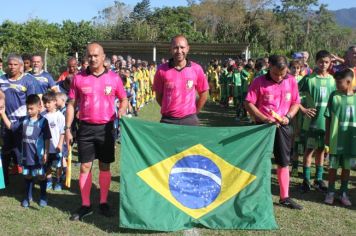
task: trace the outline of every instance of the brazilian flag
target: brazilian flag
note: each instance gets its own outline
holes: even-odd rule
[[[224,128],[180,126],[148,122],[123,118],[121,126],[122,136],[120,194],[120,226],[126,228],[165,231],[174,231],[204,226],[208,228],[217,229],[276,229],[271,192],[271,158],[273,147],[275,131],[275,126],[269,125],[242,127],[222,127]]]

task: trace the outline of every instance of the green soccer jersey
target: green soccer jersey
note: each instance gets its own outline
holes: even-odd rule
[[[220,91],[221,93],[221,99],[225,99],[227,97],[228,93],[228,83],[227,79],[228,73],[227,69],[223,69],[221,74],[219,78],[219,83],[221,87]]]
[[[232,80],[234,81],[232,81],[235,87],[240,87],[242,82],[241,79],[241,73],[236,70],[236,71],[233,72],[233,76]]]
[[[306,99],[307,108],[316,108],[316,113],[315,117],[310,120],[309,130],[325,131],[325,119],[324,115],[328,102],[329,97],[332,92],[336,89],[335,81],[332,75],[328,75],[327,77],[322,77],[314,73],[305,78],[305,80],[302,86],[302,92],[305,93]]]
[[[299,75],[295,77],[298,84],[304,77],[300,75]]]
[[[236,98],[241,95],[241,91],[242,79],[241,73],[236,70],[235,70],[232,75],[232,84],[234,85],[233,89],[233,93],[232,96]]]
[[[268,73],[268,70],[267,69],[263,69],[261,70],[257,72],[256,71],[255,78],[256,78],[260,76],[264,75]]]
[[[241,81],[242,93],[247,93],[248,91],[248,78],[250,74],[246,70],[242,70],[241,73]]]
[[[325,117],[330,118],[330,154],[337,155],[356,156],[356,94],[352,95],[347,95],[343,93],[338,91],[334,91],[330,96],[327,107],[325,113]]]

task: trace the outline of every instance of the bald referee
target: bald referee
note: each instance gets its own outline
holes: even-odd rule
[[[115,98],[119,98],[120,104],[118,113],[120,117],[125,114],[126,110],[128,104],[125,91],[121,80],[117,74],[104,68],[105,55],[102,46],[97,43],[90,43],[87,47],[87,57],[89,60],[89,67],[85,70],[76,75],[73,79],[69,93],[69,102],[67,107],[65,133],[67,143],[70,143],[72,136],[70,132],[71,125],[73,121],[75,108],[79,102],[79,129],[77,135],[78,149],[78,153],[80,164],[80,170],[79,183],[82,203],[80,208],[70,218],[70,220],[81,220],[85,217],[93,213],[90,198],[90,194],[92,183],[92,164],[95,159],[99,159],[99,164],[100,206],[99,204],[100,213],[108,217],[112,215],[110,207],[107,202],[108,193],[111,181],[110,163],[114,162],[115,157],[114,152],[115,148],[114,129],[113,123],[116,118],[115,107]]]

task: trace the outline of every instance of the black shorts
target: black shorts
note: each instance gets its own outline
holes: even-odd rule
[[[275,136],[274,149],[275,162],[278,166],[283,167],[284,167],[288,166],[290,162],[291,150],[292,146],[293,128],[289,125],[285,126],[283,126],[277,127]]]
[[[55,153],[51,153],[48,155],[47,164],[46,162],[45,167],[46,171],[54,169],[61,168],[62,166],[62,156]]]
[[[199,126],[199,120],[196,114],[192,114],[181,118],[176,118],[172,117],[162,116],[160,123],[164,123],[171,124],[180,125],[195,126]]]
[[[17,131],[14,132],[14,131],[9,130],[4,127],[2,127],[1,130],[1,134],[3,139],[3,143],[2,152],[5,154],[9,154],[12,150],[17,160],[17,163],[21,163],[21,157],[22,137],[22,133]]]
[[[91,162],[97,159],[101,162],[106,163],[111,163],[115,161],[115,140],[114,136],[115,132],[113,122],[108,122],[110,123],[100,125],[96,124],[91,124],[81,121],[80,121],[77,135],[78,149],[78,158],[81,163],[86,163]]]

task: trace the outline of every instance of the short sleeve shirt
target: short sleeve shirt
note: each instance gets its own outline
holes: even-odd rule
[[[56,153],[56,147],[58,146],[60,138],[60,136],[64,134],[65,118],[61,111],[57,111],[50,113],[46,112],[42,115],[47,119],[48,122],[51,134],[51,138],[50,142],[49,153]]]
[[[327,77],[321,77],[315,73],[313,73],[306,78],[305,82],[302,86],[301,90],[305,95],[305,99],[308,107],[316,108],[316,116],[310,119],[310,123],[309,128],[313,130],[321,131],[325,131],[325,119],[324,114],[326,109],[330,94],[336,89],[335,81],[332,75],[328,75]]]
[[[279,83],[277,83],[270,78],[269,73],[256,78],[250,85],[246,99],[246,101],[251,103],[255,105],[259,110],[263,114],[269,118],[275,120],[270,113],[270,110],[272,110],[281,116],[286,116],[290,109],[292,105],[300,104],[300,99],[298,90],[298,86],[296,80],[292,75],[288,75]]]
[[[352,95],[347,95],[343,93],[338,91],[334,91],[330,96],[326,110],[324,116],[330,119],[330,138],[329,142],[330,148],[330,154],[336,155],[340,155],[351,156],[356,157],[356,94]]]
[[[9,120],[13,122],[17,120],[22,117],[26,116],[27,112],[26,107],[26,97],[32,94],[35,94],[35,80],[33,76],[29,74],[23,74],[20,78],[16,80],[11,80],[6,74],[0,77],[0,88],[4,93],[6,97],[5,102],[5,109],[7,117],[8,115]]]
[[[22,131],[22,149],[21,153],[22,159],[22,164],[28,166],[39,165],[43,165],[43,157],[45,146],[45,141],[50,139],[51,135],[47,119],[41,116],[36,120],[32,120],[29,116],[25,116],[11,124],[11,129],[14,131]]]
[[[42,71],[39,75],[31,74],[36,78],[37,82],[37,89],[36,93],[39,94],[44,94],[55,85],[54,79],[53,79],[52,75],[45,71]]]
[[[121,78],[113,71],[106,71],[102,74],[98,76],[92,75],[88,69],[74,76],[69,93],[69,98],[79,101],[79,119],[88,123],[95,124],[104,124],[114,120],[116,116],[115,113],[115,98],[123,99],[126,98],[126,93],[123,86]]]
[[[186,67],[180,70],[174,69],[173,60],[170,60],[169,62],[160,66],[157,71],[154,79],[153,90],[157,93],[162,95],[162,100],[161,113],[163,116],[177,118],[182,118],[196,113],[196,92],[201,93],[210,89],[209,87],[207,79],[201,66],[191,61],[188,61]]]

